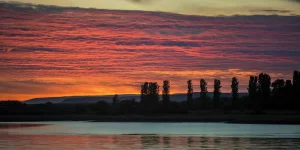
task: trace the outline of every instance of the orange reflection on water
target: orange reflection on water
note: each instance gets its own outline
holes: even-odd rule
[[[253,149],[251,148],[260,149],[272,149],[276,148],[287,149],[295,149],[300,148],[300,141],[296,139],[266,139],[250,138],[212,137],[198,137],[194,136],[190,137],[182,136],[170,136],[148,135],[109,135],[105,136],[89,135],[11,135],[7,135],[0,133],[0,148],[8,150],[50,150],[57,149],[55,150],[64,149],[77,150],[88,149],[92,150],[101,149],[111,150],[116,149],[126,149],[130,150],[135,149],[137,150],[142,149]]]

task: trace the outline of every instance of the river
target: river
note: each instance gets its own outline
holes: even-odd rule
[[[90,149],[88,150],[109,149],[161,149],[300,149],[300,125],[278,125],[248,124],[207,123],[165,123],[125,122],[92,122],[74,121],[72,122],[18,122],[8,123],[2,122],[0,129],[0,149],[7,150],[64,150],[66,149],[75,150]]]

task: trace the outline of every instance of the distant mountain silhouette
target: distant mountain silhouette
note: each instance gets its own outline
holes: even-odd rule
[[[66,99],[71,98],[69,97],[49,97],[45,98],[35,98],[25,101],[24,102],[24,103],[29,104],[43,104],[49,102],[56,104],[56,103],[60,103]]]
[[[24,103],[29,104],[43,104],[49,102],[56,104],[60,103],[61,104],[75,104],[96,103],[99,101],[104,101],[110,103],[111,103],[114,96],[115,95],[107,95],[103,96],[74,96],[58,97],[38,98],[31,99],[26,101],[24,101]],[[125,94],[123,95],[119,95],[119,97],[120,101],[124,100],[135,99],[136,101],[140,101],[140,94]],[[186,93],[181,93],[183,94],[171,94],[170,97],[171,101],[181,102],[186,100]],[[222,92],[221,97],[231,97],[231,93],[223,93]],[[199,97],[200,93],[198,92],[197,92],[193,94],[195,98]],[[213,96],[213,92],[207,92],[208,96],[212,98]],[[239,96],[243,96],[248,95],[247,93],[239,93]],[[160,100],[162,100],[162,98],[160,95]]]

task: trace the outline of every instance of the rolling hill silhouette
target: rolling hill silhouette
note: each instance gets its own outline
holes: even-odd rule
[[[111,103],[114,95],[105,95],[103,96],[74,96],[58,97],[38,98],[31,99],[26,101],[24,101],[24,103],[29,104],[41,104],[49,102],[56,104],[83,104],[96,103],[99,101],[104,101],[110,103]],[[140,94],[122,94],[124,95],[119,95],[119,97],[120,101],[124,100],[135,99],[136,101],[140,101]],[[187,98],[185,93],[181,93],[183,94],[172,94],[171,97],[171,101],[182,102],[180,101],[185,101]],[[231,93],[222,93],[221,97],[231,97]],[[200,93],[199,92],[195,92],[197,93],[194,93],[194,98],[195,98],[199,97]],[[239,93],[239,96],[243,96],[248,95],[247,93]],[[213,92],[209,92],[208,95],[209,97],[213,97]],[[160,99],[162,99],[161,96]]]

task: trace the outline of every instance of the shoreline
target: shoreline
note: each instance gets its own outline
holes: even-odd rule
[[[45,126],[48,124],[33,124],[35,123],[31,124],[25,124],[19,123],[21,124],[6,123],[1,123],[0,121],[0,129],[4,129],[17,128],[23,128],[36,127]]]
[[[243,115],[245,114],[239,115],[228,115],[221,114],[217,115],[0,115],[0,122],[28,122],[51,121],[80,121],[103,122],[171,122],[175,123],[180,122],[188,122],[211,123],[226,123],[249,124],[289,124],[300,125],[300,115]]]

